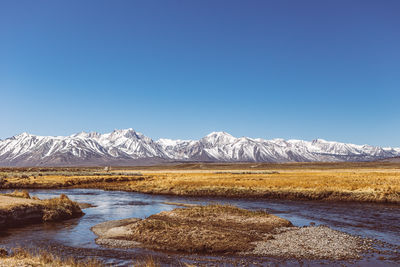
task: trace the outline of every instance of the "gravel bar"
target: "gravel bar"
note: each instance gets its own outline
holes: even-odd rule
[[[314,259],[344,260],[355,259],[359,259],[363,253],[371,249],[371,242],[359,237],[350,235],[346,233],[334,230],[326,226],[310,226],[306,227],[288,227],[276,229],[271,235],[266,235],[263,241],[253,242],[256,246],[252,252],[245,253],[262,256],[277,257],[281,258]]]

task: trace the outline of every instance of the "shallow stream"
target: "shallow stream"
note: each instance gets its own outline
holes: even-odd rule
[[[400,262],[400,207],[396,205],[363,203],[350,203],[303,201],[205,198],[194,198],[171,196],[148,195],[139,193],[116,191],[107,191],[92,189],[62,189],[60,190],[29,190],[30,196],[37,196],[42,199],[56,197],[63,193],[69,196],[72,200],[85,203],[90,203],[96,207],[84,209],[85,215],[78,219],[74,219],[59,223],[38,224],[25,227],[6,230],[0,237],[0,246],[10,248],[18,246],[28,248],[49,250],[63,256],[72,256],[76,258],[97,257],[112,265],[123,266],[129,265],[133,259],[142,259],[150,255],[159,262],[168,265],[176,265],[183,262],[192,263],[235,265],[292,265],[296,264],[315,265],[333,264],[326,261],[302,261],[265,258],[256,258],[224,256],[217,256],[170,254],[142,249],[112,249],[99,246],[95,243],[96,236],[89,230],[92,226],[105,221],[122,219],[134,217],[144,218],[159,212],[177,208],[164,202],[178,202],[183,203],[206,204],[212,202],[232,204],[247,209],[262,209],[289,220],[296,226],[305,226],[311,223],[327,225],[334,229],[376,240],[384,241],[383,248],[392,251],[385,255],[372,254],[360,260],[349,262],[338,262],[334,264],[373,266],[397,266]]]

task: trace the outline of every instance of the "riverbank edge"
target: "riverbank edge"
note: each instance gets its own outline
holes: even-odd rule
[[[16,227],[47,222],[54,222],[66,220],[83,216],[84,214],[78,203],[71,201],[66,195],[61,195],[60,198],[55,198],[48,200],[32,200],[32,203],[14,205],[9,208],[0,209],[0,231]],[[7,196],[10,198],[19,198],[17,197]]]
[[[100,183],[83,183],[75,185],[62,185],[58,184],[54,185],[23,185],[15,186],[9,185],[0,187],[1,190],[16,189],[29,189],[33,190],[38,189],[96,189],[110,191],[119,191],[140,193],[152,195],[180,196],[183,197],[214,197],[232,199],[262,199],[285,200],[312,201],[341,202],[371,203],[390,204],[400,205],[400,196],[394,200],[392,196],[381,193],[352,192],[324,191],[319,192],[302,190],[271,190],[247,189],[229,188],[207,189],[189,190],[185,191],[181,190],[177,192],[173,190],[157,190],[134,188],[128,183],[124,184],[119,183],[115,184],[112,181]]]

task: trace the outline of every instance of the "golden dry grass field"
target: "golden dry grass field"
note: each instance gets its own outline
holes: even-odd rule
[[[59,188],[63,187],[84,188],[98,188],[112,190],[120,190],[159,194],[169,194],[187,196],[249,197],[289,199],[348,201],[364,201],[400,203],[400,163],[374,162],[372,163],[308,163],[274,164],[184,164],[161,166],[121,168],[116,167],[107,173],[99,168],[85,168],[78,169],[58,168],[0,169],[0,177],[3,177],[2,188]]]

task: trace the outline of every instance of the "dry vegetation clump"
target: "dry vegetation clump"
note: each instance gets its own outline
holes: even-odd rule
[[[42,217],[43,221],[58,221],[70,218],[78,217],[84,215],[78,203],[72,201],[65,195],[61,193],[60,198],[55,198],[47,200],[43,200],[43,215]]]
[[[95,258],[91,258],[86,260],[78,260],[71,257],[67,258],[62,258],[56,255],[50,253],[46,251],[42,250],[36,252],[32,252],[21,248],[15,248],[9,256],[7,256],[0,260],[0,267],[6,266],[9,267],[32,266],[38,266],[55,267],[59,266],[68,267],[100,267],[105,266],[103,263]]]
[[[200,206],[195,206],[188,208],[184,208],[176,209],[172,212],[163,212],[153,216],[156,218],[169,218],[171,219],[189,222],[195,224],[205,224],[219,227],[223,226],[228,227],[232,227],[238,229],[243,229],[247,228],[252,230],[264,232],[269,232],[278,227],[286,226],[287,227],[292,225],[289,221],[263,211],[253,211],[242,209],[232,205],[222,205],[214,204],[216,205]]]
[[[27,191],[25,190],[20,191],[16,190],[15,191],[11,193],[5,194],[6,196],[17,197],[22,198],[31,199],[31,197]]]
[[[6,250],[0,248],[0,267],[20,267],[24,266],[45,267],[56,267],[60,266],[65,267],[100,267],[111,266],[106,264],[105,264],[100,260],[96,258],[90,258],[83,260],[79,260],[72,257],[61,257],[44,250],[35,251],[31,251],[21,248],[17,248],[13,249],[9,256]],[[132,262],[132,266],[143,267],[156,267],[161,266],[153,257],[149,256],[139,260],[133,259]],[[1,251],[5,250],[6,254],[2,255]]]
[[[60,198],[56,198],[45,200],[40,200],[37,198],[30,198],[29,193],[27,192],[19,192],[17,191],[13,193],[5,195],[0,195],[0,230],[10,227],[21,225],[25,225],[39,222],[58,221],[78,217],[84,214],[80,208],[78,203],[71,201],[66,195],[61,195]]]
[[[252,243],[261,240],[264,234],[268,233],[278,227],[287,227],[292,226],[290,222],[286,220],[262,211],[247,211],[233,206],[225,205],[210,205],[186,208],[180,208],[155,214],[143,220],[132,221],[127,225],[118,225],[114,223],[115,227],[107,230],[102,233],[95,230],[93,231],[101,237],[110,238],[109,233],[118,233],[115,239],[129,240],[133,241],[142,246],[153,249],[186,252],[211,253],[231,253],[247,251],[255,247]],[[125,235],[122,233],[124,228]]]
[[[147,259],[139,260],[133,260],[133,267],[157,267],[161,266],[153,257],[149,256],[145,258]],[[183,266],[182,264],[181,266]],[[189,267],[188,265],[187,267]]]

